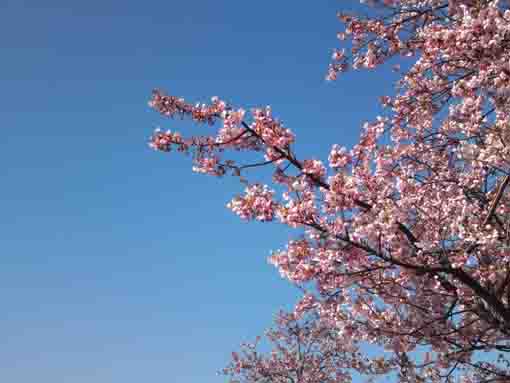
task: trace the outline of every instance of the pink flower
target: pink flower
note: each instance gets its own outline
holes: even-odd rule
[[[351,157],[350,155],[347,151],[345,147],[339,147],[341,146],[335,144],[332,148],[330,153],[329,158],[330,167],[335,168],[343,168],[351,162]]]
[[[255,184],[250,186],[245,189],[245,195],[234,198],[234,199],[226,206],[243,219],[255,219],[261,221],[269,221],[273,219],[275,209],[276,209],[277,204],[272,200],[274,192],[268,189],[266,185]]]

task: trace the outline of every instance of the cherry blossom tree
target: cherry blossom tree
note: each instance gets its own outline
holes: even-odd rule
[[[307,236],[290,241],[285,249],[273,253],[270,260],[286,279],[308,289],[289,319],[281,320],[275,336],[276,356],[259,356],[250,345],[242,358],[236,355],[229,372],[251,382],[345,382],[354,371],[371,376],[382,374],[405,381],[421,382],[430,381],[497,382],[510,381],[510,201],[506,190],[510,179],[510,64],[510,3],[502,0],[366,0],[366,15],[339,13],[341,47],[335,51],[326,78],[336,80],[352,69],[375,69],[387,65],[400,65],[400,77],[393,95],[380,97],[386,112],[363,126],[358,144],[349,149],[334,143],[327,164],[312,158],[302,158],[292,149],[297,137],[267,107],[246,111],[214,97],[210,103],[194,104],[156,89],[149,104],[166,117],[182,116],[210,126],[210,135],[185,137],[174,131],[155,131],[149,143],[156,150],[167,152],[173,150],[193,154],[194,171],[220,177],[228,174],[237,175],[246,186],[243,194],[235,197],[227,206],[244,220],[273,221],[304,230]],[[270,167],[273,175],[269,186],[248,181],[247,168]],[[243,163],[239,152],[256,152],[261,161]],[[309,358],[295,349],[301,344],[312,344]],[[366,351],[366,344],[386,352],[374,357]],[[317,372],[321,362],[326,365],[324,374]],[[310,316],[316,319],[308,323],[304,318]]]
[[[233,377],[233,381],[241,382],[271,382],[278,383],[301,382],[315,382],[332,383],[350,381],[351,371],[367,375],[381,375],[390,370],[390,364],[382,358],[366,359],[359,351],[358,347],[352,343],[346,346],[342,338],[333,326],[320,320],[315,312],[302,316],[291,313],[279,312],[275,322],[275,327],[267,331],[266,338],[272,347],[271,353],[261,353],[257,350],[260,337],[252,344],[243,344],[241,353],[232,352],[232,362],[221,373]]]

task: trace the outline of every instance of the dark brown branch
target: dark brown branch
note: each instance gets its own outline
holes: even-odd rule
[[[483,226],[487,225],[492,217],[494,215],[498,205],[503,195],[504,191],[506,187],[510,181],[510,176],[507,175],[499,186],[497,190],[496,196],[490,207],[489,212],[486,218],[483,223]]]

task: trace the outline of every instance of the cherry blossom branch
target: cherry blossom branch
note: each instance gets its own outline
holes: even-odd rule
[[[503,195],[505,189],[510,181],[510,176],[507,175],[503,180],[499,186],[497,190],[495,198],[491,205],[489,209],[489,212],[483,223],[484,226],[487,225],[494,214],[501,199]]]

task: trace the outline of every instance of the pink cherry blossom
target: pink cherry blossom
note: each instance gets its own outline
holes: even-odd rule
[[[404,382],[501,382],[510,380],[510,151],[510,3],[502,0],[373,0],[364,2],[364,12],[337,15],[343,29],[337,34],[342,46],[334,51],[326,78],[340,81],[349,69],[384,70],[398,64],[399,79],[394,94],[381,97],[384,113],[361,124],[359,141],[350,148],[332,144],[327,165],[316,158],[300,158],[293,148],[298,137],[267,107],[244,111],[214,97],[209,103],[194,104],[155,90],[149,105],[164,116],[188,118],[207,125],[202,136],[185,137],[176,132],[155,130],[148,145],[161,152],[174,150],[192,154],[194,171],[219,176],[229,173],[238,177],[247,186],[243,195],[234,198],[227,206],[241,218],[276,222],[299,230],[298,235],[269,258],[282,276],[305,291],[294,312],[279,316],[276,329],[267,334],[274,351],[270,354],[256,353],[256,345],[245,346],[224,373],[247,382],[271,381],[300,383],[349,381],[354,373],[373,378],[399,378]],[[273,186],[250,183],[246,174],[249,168],[271,167]],[[367,344],[379,352],[365,352]],[[236,152],[251,152],[246,158]]]
[[[255,184],[246,188],[244,196],[239,196],[233,199],[227,206],[235,213],[243,219],[255,219],[261,221],[267,221],[272,220],[276,206],[276,204],[273,200],[273,196],[274,192],[268,189],[266,185]]]

